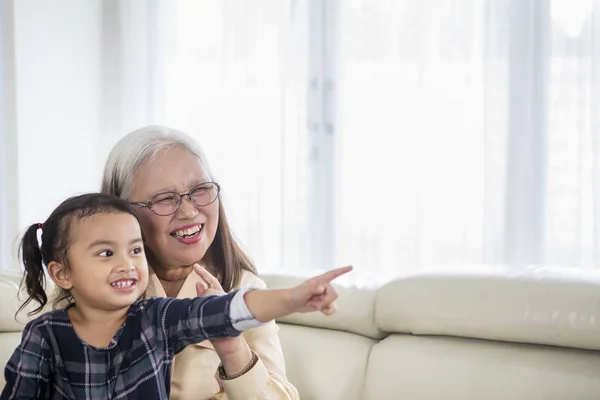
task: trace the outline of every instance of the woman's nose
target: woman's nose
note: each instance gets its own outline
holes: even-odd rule
[[[177,218],[182,219],[192,219],[197,216],[199,212],[198,210],[198,206],[191,201],[188,196],[183,196],[181,205],[177,213]]]

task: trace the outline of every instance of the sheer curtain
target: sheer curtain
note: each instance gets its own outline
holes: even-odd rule
[[[553,0],[551,10],[550,80],[547,93],[549,113],[547,151],[548,156],[546,189],[547,193],[547,206],[544,214],[547,222],[545,232],[546,260],[551,263],[589,267],[600,267],[600,259],[600,78],[600,2],[593,0],[580,0],[576,2],[568,2],[564,0]]]
[[[364,271],[393,274],[407,269],[448,264],[544,264],[589,267],[599,265],[598,192],[598,52],[595,48],[599,23],[597,2],[556,0],[344,0],[323,7],[316,2],[236,1],[199,3],[189,0],[175,1],[168,61],[167,122],[195,132],[208,151],[224,184],[237,233],[261,266],[324,267],[323,262],[306,265],[306,261],[327,257],[309,243],[323,226],[314,216],[314,198],[326,205],[333,228],[324,241],[334,249],[333,264],[352,264]],[[333,104],[331,136],[333,151],[327,151],[311,132],[311,89],[315,83],[310,69],[324,58],[335,65],[324,104]],[[314,30],[333,39],[333,50],[316,44],[317,51],[329,49],[315,62]],[[336,14],[325,31],[320,31],[311,16],[315,8],[326,20],[328,11]],[[314,172],[319,153],[330,158],[331,168]],[[319,173],[328,177],[329,192],[315,183]]]
[[[340,10],[340,28],[339,161],[339,218],[337,250],[338,259],[381,273],[394,273],[416,267],[461,263],[499,262],[505,254],[504,223],[509,81],[509,47],[508,4],[503,1],[387,1],[352,0],[344,2]]]
[[[0,270],[18,269],[15,244],[20,232],[29,224],[45,220],[57,204],[69,196],[99,189],[103,164],[112,145],[126,132],[145,124],[162,122],[161,66],[162,52],[161,9],[162,2],[139,0],[126,1],[112,0],[93,1],[61,0],[59,4],[34,0],[0,1]]]
[[[171,43],[166,60],[165,123],[191,133],[205,149],[212,168],[223,189],[224,199],[234,231],[261,269],[283,267],[293,269],[307,267],[307,242],[310,231],[306,197],[311,195],[310,184],[307,180],[308,139],[306,129],[307,36],[308,26],[307,2],[282,0],[222,1],[207,1],[180,0],[171,2],[167,43]]]
[[[418,1],[409,0],[383,1],[356,0],[343,3],[341,20],[340,125],[339,143],[341,192],[338,258],[391,273],[407,268],[453,263],[495,263],[523,266],[529,264],[561,265],[590,268],[600,266],[600,186],[598,130],[600,53],[597,48],[600,30],[599,2],[558,0]]]
[[[394,274],[411,269],[454,264],[504,264],[517,268],[533,263],[588,268],[600,266],[599,59],[600,1],[592,0],[220,0],[143,0],[63,1],[64,7],[42,6],[35,0],[16,1],[8,15],[2,7],[2,44],[14,46],[14,63],[2,52],[2,108],[0,194],[2,257],[19,227],[46,216],[59,200],[76,193],[97,188],[106,153],[125,132],[148,123],[168,124],[193,134],[205,149],[223,190],[233,229],[262,272],[271,269],[318,269],[351,263],[364,273]],[[14,37],[7,39],[6,15],[14,17]],[[16,109],[9,120],[11,103]]]

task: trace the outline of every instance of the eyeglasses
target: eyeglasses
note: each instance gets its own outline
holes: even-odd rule
[[[183,197],[187,197],[190,201],[199,206],[206,206],[212,204],[217,198],[220,192],[220,186],[215,182],[205,182],[194,187],[187,193],[182,194],[174,192],[166,192],[155,195],[147,202],[131,202],[131,204],[148,208],[156,214],[160,216],[166,216],[171,215],[177,212],[181,206]]]

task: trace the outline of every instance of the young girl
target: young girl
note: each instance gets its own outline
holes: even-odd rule
[[[5,369],[6,384],[0,399],[169,399],[171,364],[174,356],[187,345],[205,340],[236,336],[245,330],[291,313],[319,310],[326,314],[333,313],[336,293],[330,284],[331,280],[349,271],[351,267],[334,270],[311,279],[292,289],[276,290],[256,290],[244,288],[222,296],[199,297],[191,299],[155,298],[142,300],[148,281],[148,268],[143,249],[141,230],[134,211],[129,204],[115,197],[98,194],[88,194],[67,199],[57,208],[44,223],[31,225],[22,238],[21,255],[25,268],[24,281],[29,297],[20,310],[33,300],[40,305],[31,313],[40,312],[48,301],[45,290],[45,263],[47,273],[62,292],[55,302],[69,300],[66,308],[45,313],[25,326],[20,346],[16,349]],[[202,275],[206,273],[200,266],[194,265],[196,272]],[[39,229],[43,232],[40,247],[37,236]]]

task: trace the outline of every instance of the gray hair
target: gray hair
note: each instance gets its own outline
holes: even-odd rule
[[[151,125],[134,130],[125,136],[114,146],[109,155],[104,169],[101,187],[101,193],[114,195],[127,200],[131,193],[136,171],[145,161],[154,157],[159,153],[175,147],[182,147],[199,158],[210,177],[212,177],[206,158],[201,148],[192,137],[180,131],[163,126]]]

